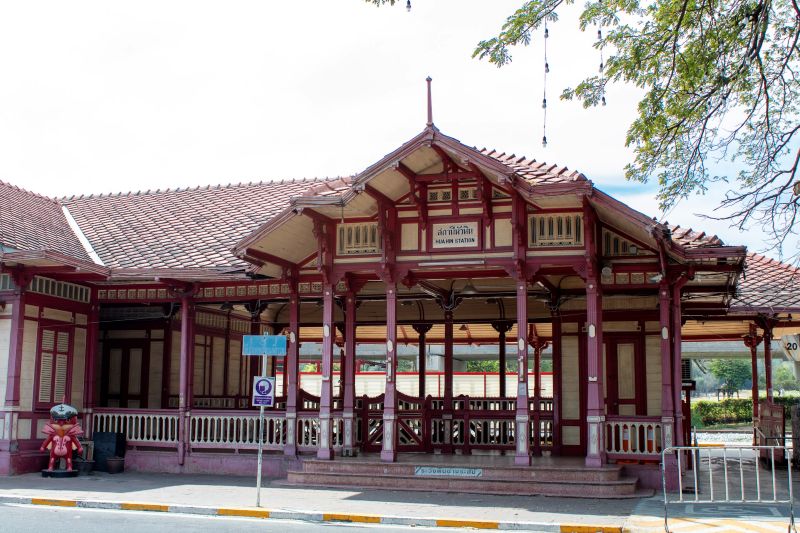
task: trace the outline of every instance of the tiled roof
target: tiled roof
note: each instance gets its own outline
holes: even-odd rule
[[[667,224],[670,229],[672,240],[677,243],[686,248],[694,248],[724,246],[723,241],[715,235],[709,235],[703,232],[697,232],[689,228],[683,228],[678,225],[674,226]]]
[[[486,148],[478,150],[481,154],[489,156],[505,165],[522,177],[528,182],[533,185],[574,182],[581,181],[588,181],[586,177],[580,172],[556,165],[543,162],[538,162],[534,159],[528,159],[523,156],[517,156],[513,154],[500,153],[495,150],[490,150]]]
[[[333,196],[340,195],[349,189],[353,182],[353,177],[340,177],[334,179],[323,181],[316,184],[304,191],[303,190],[302,196]]]
[[[31,251],[47,250],[59,252],[86,261],[92,261],[71,228],[58,201],[44,196],[39,195],[0,181],[0,244],[12,249]]]
[[[284,181],[260,182],[121,194],[66,198],[62,200],[105,265],[112,268],[210,268],[219,269],[242,268],[248,265],[233,256],[231,249],[236,243],[289,205],[289,198],[300,194],[323,180],[294,180]]]
[[[800,280],[800,269],[755,253],[748,253],[745,265],[745,271],[738,284],[737,296],[731,304],[731,311],[800,311],[800,295],[795,288]]]

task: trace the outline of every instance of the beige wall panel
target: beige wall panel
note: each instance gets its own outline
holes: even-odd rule
[[[160,329],[153,329],[151,330],[150,331],[150,338],[153,339],[164,339],[165,335],[164,334],[164,330]]]
[[[580,418],[579,377],[579,365],[578,340],[576,336],[562,336],[562,394],[563,398],[562,403],[562,418],[570,420],[576,420]]]
[[[401,250],[406,251],[417,250],[419,246],[419,239],[418,224],[401,224]]]
[[[20,406],[21,410],[26,411],[32,410],[34,382],[34,378],[36,359],[36,350],[38,338],[38,322],[31,320],[25,320],[24,324],[23,341],[23,354],[21,372],[20,395]]]
[[[500,213],[511,212],[511,209],[512,210],[510,205],[503,205],[497,206],[499,205],[493,205],[493,213]]]
[[[661,340],[660,336],[648,335],[645,342],[646,370],[647,402],[647,416],[661,416],[661,361],[660,350]]]
[[[229,345],[228,382],[228,395],[235,395],[241,393],[240,384],[240,375],[242,358],[241,353],[240,342],[231,340]],[[274,362],[276,358],[272,358]]]
[[[114,339],[140,339],[147,338],[147,330],[111,330],[107,332],[107,338]]]
[[[242,350],[241,341],[237,340],[231,339],[230,344],[230,352],[232,357],[236,357],[239,361],[239,365],[236,369],[236,374],[234,377],[232,370],[228,372],[233,381],[230,383],[238,383],[238,388],[235,388],[229,385],[229,394],[236,394],[245,395],[249,394],[249,384],[244,380],[238,381],[240,373],[245,374],[243,367],[249,359],[241,356]]]
[[[564,426],[562,429],[562,445],[580,445],[580,428],[576,426]]]
[[[634,332],[638,331],[639,324],[635,321],[612,321],[608,322],[604,321],[603,324],[603,332]]]
[[[631,296],[627,297],[607,297],[603,298],[603,310],[621,310],[644,309],[651,310],[656,308],[657,301],[657,297],[641,296]]]
[[[214,337],[212,344],[212,352],[213,356],[212,365],[212,372],[211,395],[222,395],[224,390],[225,352],[225,338],[221,337]]]
[[[430,209],[429,212],[429,217],[447,216],[451,216],[452,214],[452,209],[448,208],[444,209]]]
[[[646,322],[645,323],[645,331],[648,332],[660,332],[661,327],[659,321],[648,321]]]
[[[193,380],[193,392],[194,396],[203,396],[208,394],[205,377],[208,367],[208,362],[206,350],[204,344],[206,338],[202,335],[195,335],[194,357]]]
[[[39,308],[38,306],[26,304],[25,307],[25,317],[28,318],[38,319],[39,315]]]
[[[73,363],[71,389],[71,405],[75,406],[79,411],[83,409],[84,391],[85,363],[86,365],[87,332],[85,328],[74,328]]]
[[[80,325],[87,325],[88,319],[87,315],[79,313],[75,313],[75,324]]]
[[[164,345],[163,341],[154,341],[150,343],[148,389],[148,407],[151,409],[156,409],[161,407],[161,393],[163,370],[163,361]]]
[[[512,227],[510,218],[506,218],[502,219],[494,219],[495,245],[499,247],[511,246],[512,242]]]
[[[180,331],[173,331],[172,334],[170,368],[170,383],[169,394],[175,396],[179,394],[180,362],[181,338]]]
[[[0,405],[4,405],[7,383],[7,374],[8,360],[10,345],[11,320],[5,319],[0,321]]]
[[[17,425],[17,434],[19,439],[27,439],[32,438],[31,433],[31,419],[19,419]]]
[[[65,322],[73,322],[73,314],[72,312],[45,307],[42,310],[42,318],[50,320],[55,320]]]
[[[484,210],[480,207],[474,208],[476,207],[468,207],[470,208],[461,207],[459,211],[460,216],[461,215],[467,215],[482,214]]]
[[[567,333],[577,333],[579,329],[579,324],[574,322],[566,322],[561,325],[562,332]]]

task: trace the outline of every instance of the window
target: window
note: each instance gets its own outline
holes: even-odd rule
[[[55,404],[70,400],[67,396],[70,389],[69,378],[69,370],[71,355],[71,345],[70,332],[57,330],[52,328],[42,327],[40,333],[38,350],[39,364],[38,387],[36,399],[37,407],[48,408]]]

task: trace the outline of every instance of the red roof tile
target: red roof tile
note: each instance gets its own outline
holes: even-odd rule
[[[245,268],[247,264],[233,256],[231,249],[235,243],[288,206],[290,197],[297,196],[323,180],[293,180],[285,181],[262,182],[121,194],[66,198],[62,200],[104,263],[111,268],[211,268],[218,269]]]
[[[745,265],[745,271],[738,284],[737,295],[731,305],[731,310],[741,312],[761,312],[800,311],[800,295],[795,288],[800,280],[800,269],[773,259],[754,253],[748,253]]]
[[[686,248],[716,247],[724,245],[723,241],[715,235],[708,235],[703,232],[697,232],[689,228],[683,228],[678,225],[672,226],[673,225],[665,224],[670,228],[672,240],[677,243]]]
[[[586,177],[581,173],[575,170],[571,171],[566,167],[561,167],[557,165],[543,162],[538,162],[534,159],[528,159],[523,156],[519,157],[514,154],[506,154],[484,148],[477,150],[482,154],[488,156],[502,163],[523,178],[532,185],[536,185],[554,183],[562,183],[584,181],[588,181]]]
[[[62,253],[86,261],[91,261],[86,251],[71,228],[58,201],[47,197],[36,194],[4,182],[0,181],[0,243],[7,248],[30,251],[48,250]]]

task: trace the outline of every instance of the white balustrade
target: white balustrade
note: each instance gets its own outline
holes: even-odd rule
[[[99,409],[94,411],[93,422],[93,432],[104,432],[123,433],[127,441],[133,443],[145,443],[155,445],[175,445],[178,441],[178,414],[171,411],[125,412],[116,411],[112,412],[105,412]]]
[[[514,425],[514,419],[481,419],[470,419],[470,445],[477,446],[494,446],[499,445],[504,446],[508,445],[512,446],[515,444]]]
[[[661,421],[655,417],[628,417],[624,418],[614,418],[606,421],[606,452],[610,454],[631,455],[655,455],[661,453],[663,446],[663,434]]]
[[[303,416],[297,419],[297,445],[299,449],[306,450],[316,450],[318,446],[320,429],[319,418],[317,417]]]
[[[192,414],[189,420],[189,439],[192,447],[222,448],[231,448],[235,449],[254,448],[258,447],[258,437],[259,417],[257,413],[238,414],[230,413],[209,413],[201,412]],[[281,450],[285,444],[286,422],[283,414],[276,415],[271,414],[264,416],[264,423],[262,435],[264,449]]]

